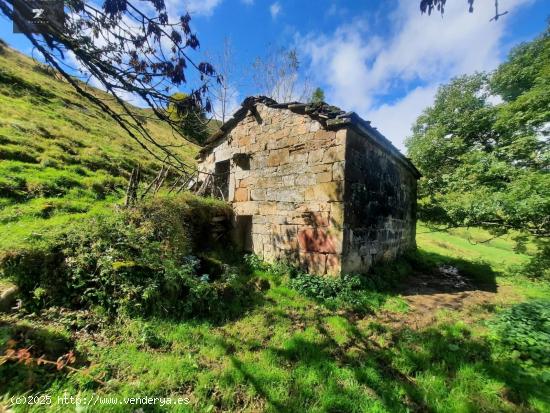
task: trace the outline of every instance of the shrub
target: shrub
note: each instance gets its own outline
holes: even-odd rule
[[[515,305],[501,313],[494,322],[493,326],[502,342],[508,347],[515,351],[519,352],[521,358],[527,360],[532,360],[542,364],[550,365],[550,300],[535,300]]]
[[[98,306],[110,314],[124,312],[130,315],[158,315],[176,317],[203,316],[223,316],[224,311],[231,302],[240,299],[252,291],[246,284],[248,280],[240,276],[238,272],[227,266],[218,268],[220,274],[209,274],[202,272],[201,268],[213,271],[214,265],[193,255],[198,247],[204,244],[211,218],[222,213],[230,213],[227,205],[186,195],[181,197],[155,199],[134,210],[122,211],[110,217],[97,217],[72,228],[46,245],[4,255],[1,264],[5,273],[17,282],[27,305],[33,309],[51,305],[60,305],[75,308]]]
[[[353,275],[345,275],[335,278],[328,276],[320,276],[301,273],[290,280],[290,286],[306,296],[319,301],[331,309],[347,309],[359,313],[368,313],[382,306],[388,296],[372,288],[372,282],[367,276]]]

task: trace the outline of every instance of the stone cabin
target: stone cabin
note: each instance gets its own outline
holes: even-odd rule
[[[231,202],[235,213],[234,238],[244,250],[256,253],[267,261],[287,259],[313,274],[365,273],[374,262],[392,259],[415,246],[416,204],[417,180],[421,175],[408,158],[401,154],[379,131],[357,115],[326,104],[280,103],[265,97],[248,97],[231,119],[222,125],[220,131],[211,137],[199,153],[199,180],[202,190]]]

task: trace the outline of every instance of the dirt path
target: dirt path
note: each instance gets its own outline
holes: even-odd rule
[[[477,286],[465,277],[461,275],[456,268],[449,266],[442,266],[437,273],[427,274],[416,274],[404,282],[405,288],[399,292],[410,307],[406,314],[387,312],[380,314],[381,321],[395,328],[407,326],[416,329],[425,327],[435,322],[437,314],[440,310],[462,311],[483,305],[489,305],[494,302],[495,298],[501,291],[496,285],[488,286]]]

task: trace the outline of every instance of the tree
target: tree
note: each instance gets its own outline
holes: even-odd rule
[[[300,65],[298,54],[296,49],[290,49],[280,48],[278,49],[272,49],[265,58],[258,57],[252,65],[253,71],[252,79],[255,87],[261,94],[271,98],[279,102],[302,101],[308,98],[311,94],[308,79],[301,81],[299,73]]]
[[[0,0],[0,12],[15,22],[32,44],[43,56],[46,63],[58,71],[77,92],[110,116],[135,140],[155,157],[183,171],[189,168],[173,150],[171,146],[160,144],[147,128],[143,120],[123,98],[129,93],[138,97],[152,109],[153,116],[169,123],[178,134],[180,128],[170,117],[167,110],[171,97],[171,90],[187,83],[187,73],[190,68],[198,73],[198,85],[181,105],[187,104],[191,107],[202,106],[207,112],[212,108],[207,95],[207,82],[216,75],[211,64],[204,62],[196,63],[189,54],[200,46],[197,37],[191,30],[189,13],[180,17],[178,22],[170,22],[164,0],[152,0],[145,2],[137,2],[129,0],[104,0],[102,7],[89,0],[65,0],[66,12],[64,25],[48,22],[42,25],[40,33],[36,33],[25,17],[33,6],[33,2]],[[95,79],[99,86],[113,97],[112,103],[101,99],[73,76],[79,71]],[[68,64],[68,57],[77,62],[78,68],[72,70]]]
[[[207,126],[208,120],[203,109],[199,106],[192,107],[186,103],[188,99],[189,95],[179,92],[171,95],[171,101],[168,107],[169,118],[178,124],[181,132],[185,136],[196,143],[201,144],[205,142],[209,135]]]
[[[405,141],[409,155],[423,174],[419,188],[419,217],[429,222],[449,226],[480,226],[500,235],[513,229],[545,239],[550,236],[550,146],[549,142],[550,102],[550,32],[548,28],[545,33],[532,42],[521,45],[512,52],[507,61],[492,74],[481,73],[457,78],[438,89],[434,104],[423,112],[413,127],[413,135]],[[490,103],[496,95],[503,97],[503,102],[495,105]]]
[[[324,102],[325,98],[324,90],[319,87],[317,87],[312,94],[309,101],[312,103],[319,103]]]
[[[218,75],[216,81],[212,83],[209,88],[211,94],[213,98],[213,115],[224,124],[232,109],[231,105],[238,93],[234,83],[236,82],[236,64],[234,58],[234,51],[230,40],[225,37],[222,52],[216,54],[208,55],[209,59],[215,67]]]

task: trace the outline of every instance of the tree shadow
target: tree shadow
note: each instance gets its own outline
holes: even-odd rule
[[[482,261],[471,261],[464,259],[456,258],[426,251],[420,249],[408,255],[407,258],[413,270],[409,276],[405,278],[397,290],[404,295],[427,294],[448,293],[479,290],[489,292],[497,292],[496,278],[497,274],[489,263]]]
[[[404,329],[394,332],[388,345],[381,345],[371,336],[374,330],[362,329],[350,318],[348,325],[349,342],[340,343],[328,329],[322,317],[314,316],[308,319],[309,328],[314,328],[318,335],[314,339],[302,333],[296,333],[282,345],[276,346],[265,345],[264,350],[273,356],[273,364],[299,374],[293,374],[285,395],[275,392],[252,362],[245,362],[240,358],[236,349],[255,345],[244,339],[232,336],[217,339],[229,358],[232,368],[238,371],[244,382],[269,403],[271,410],[278,412],[293,412],[310,410],[332,412],[360,412],[376,408],[396,412],[436,412],[446,403],[462,403],[466,411],[499,411],[521,409],[529,409],[534,400],[548,401],[550,386],[543,383],[541,377],[529,373],[520,362],[507,358],[496,358],[491,343],[471,337],[468,330],[458,331],[454,325],[444,325],[419,331]],[[503,384],[503,389],[483,389],[495,392],[491,394],[478,394],[480,389],[475,388],[495,381]],[[354,388],[339,384],[338,376],[351,376],[358,385]],[[472,383],[464,387],[463,375],[473,371],[477,373]],[[431,383],[443,383],[444,393],[432,389]],[[308,385],[300,378],[299,373],[314,382],[315,386]],[[453,392],[466,392],[462,399],[453,397]],[[235,407],[220,405],[219,410]]]
[[[0,354],[4,356],[10,347],[14,350],[27,349],[35,360],[27,362],[10,360],[0,365],[0,388],[3,392],[11,394],[23,394],[29,391],[44,391],[49,388],[52,382],[68,376],[65,370],[57,370],[55,366],[49,364],[37,365],[36,361],[40,356],[49,361],[55,361],[75,348],[75,342],[66,335],[47,329],[6,321],[0,321]],[[86,361],[84,355],[78,353],[74,367],[82,367]]]

